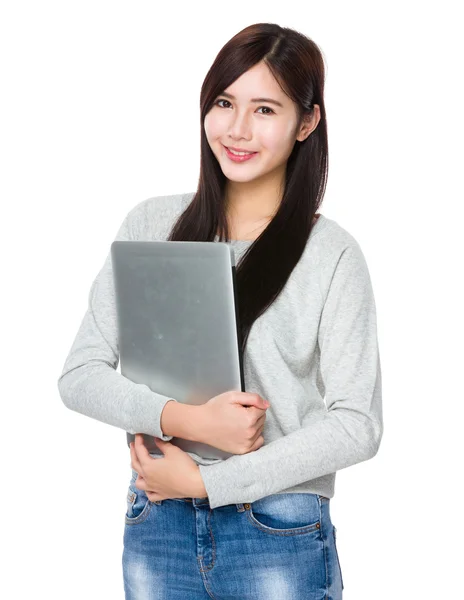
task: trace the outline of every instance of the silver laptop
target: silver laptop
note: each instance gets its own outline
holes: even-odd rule
[[[182,403],[200,405],[217,395],[230,390],[245,391],[242,356],[240,350],[239,337],[235,256],[233,248],[224,242],[152,241],[113,241],[111,251],[118,323],[121,374],[136,383],[146,384],[153,391],[173,398]],[[199,457],[225,459],[232,454],[206,444],[175,437],[170,442],[187,452],[195,452]],[[150,453],[161,454],[152,436],[144,435],[144,443]],[[128,446],[136,437],[126,431]]]

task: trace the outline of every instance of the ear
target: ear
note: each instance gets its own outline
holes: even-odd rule
[[[313,110],[309,113],[305,114],[296,139],[301,142],[305,140],[316,128],[320,120],[320,106],[317,104],[313,104]]]

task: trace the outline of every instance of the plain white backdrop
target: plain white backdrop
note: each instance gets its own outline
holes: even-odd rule
[[[327,69],[325,96],[329,136],[329,180],[321,212],[354,234],[366,255],[376,299],[383,380],[384,438],[375,459],[338,472],[331,506],[347,600],[435,599],[462,595],[462,520],[463,358],[462,282],[463,278],[463,126],[462,61],[464,52],[456,2],[225,2],[179,3],[86,1],[3,3],[0,10],[1,111],[0,157],[2,320],[2,526],[0,536],[3,552],[0,596],[10,599],[45,597],[50,600],[123,600],[122,544],[130,461],[125,432],[67,409],[58,395],[57,380],[86,309],[88,293],[124,217],[135,204],[152,196],[193,192],[197,187],[200,151],[199,93],[203,79],[220,48],[243,27],[265,21],[296,28],[321,46]]]

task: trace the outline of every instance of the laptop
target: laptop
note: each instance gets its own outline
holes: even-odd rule
[[[136,383],[146,384],[153,391],[174,398],[179,402],[194,405],[204,404],[212,397],[230,390],[245,391],[242,354],[240,350],[240,335],[237,297],[235,256],[233,248],[224,242],[156,241],[113,241],[111,250],[119,339],[121,374]],[[170,443],[207,459],[228,459],[232,454],[204,443],[173,437]],[[161,454],[152,436],[143,434],[144,443],[150,453]],[[126,431],[127,445],[135,440],[135,436]]]

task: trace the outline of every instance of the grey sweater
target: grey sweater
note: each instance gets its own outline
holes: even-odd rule
[[[264,445],[256,451],[223,459],[206,459],[188,452],[199,466],[212,509],[233,503],[252,502],[271,494],[304,492],[333,497],[336,471],[372,458],[377,453],[383,432],[381,370],[377,333],[376,309],[371,280],[363,252],[355,238],[335,221],[321,214],[313,228],[305,249],[279,297],[254,323],[250,331],[243,359],[246,391],[257,393],[270,402],[263,431]],[[68,408],[131,433],[144,433],[169,441],[160,428],[160,417],[166,403],[173,398],[155,392],[146,385],[134,383],[117,371],[119,360],[117,320],[110,252],[90,288],[88,306],[59,378],[58,386],[61,399]],[[128,213],[117,233],[115,240],[166,240],[174,222],[193,197],[193,193],[150,198],[139,203]],[[238,262],[252,241],[231,241]]]

